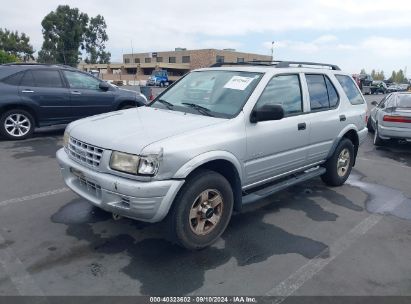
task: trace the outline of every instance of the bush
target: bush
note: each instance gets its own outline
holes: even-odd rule
[[[18,62],[19,60],[17,56],[10,54],[2,50],[0,50],[0,64],[2,64],[14,62]]]

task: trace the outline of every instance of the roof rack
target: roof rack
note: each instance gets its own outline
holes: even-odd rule
[[[308,62],[290,61],[282,61],[284,62],[280,62],[275,66],[278,68],[287,68],[291,66],[289,65],[297,65],[298,67],[309,66],[317,66],[328,67],[332,69],[333,70],[340,70],[340,69],[337,65],[322,63],[312,62]]]
[[[328,67],[333,70],[340,70],[340,68],[336,65],[321,63],[311,62],[289,61],[273,61],[253,60],[255,61],[237,62],[222,62],[216,63],[210,66],[211,67],[234,66],[242,66],[246,65],[259,66],[269,66],[279,68],[289,68],[293,66],[293,65],[297,65],[297,67],[303,67],[303,66],[307,67],[313,66],[324,67]]]

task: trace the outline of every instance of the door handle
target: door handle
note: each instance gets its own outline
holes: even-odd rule
[[[299,123],[298,126],[298,130],[305,130],[306,128],[306,123]]]
[[[81,95],[81,92],[77,91],[71,91],[71,94],[74,95]]]
[[[23,93],[35,93],[33,92],[35,91],[26,89],[21,91]]]
[[[346,116],[344,115],[340,115],[339,117],[340,121],[346,121]]]

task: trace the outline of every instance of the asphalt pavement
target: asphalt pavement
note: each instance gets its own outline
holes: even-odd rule
[[[175,246],[162,238],[163,224],[148,224],[127,219],[114,221],[109,214],[96,208],[66,188],[60,175],[54,152],[62,146],[63,127],[39,129],[34,138],[23,141],[0,141],[0,295],[272,295],[285,297],[292,295],[411,295],[411,265],[410,261],[411,243],[411,146],[393,143],[377,148],[372,144],[371,133],[360,149],[356,165],[349,180],[344,186],[335,188],[327,187],[318,178],[298,185],[264,199],[249,207],[243,213],[234,215],[227,230],[214,246],[200,251],[190,252]],[[367,96],[368,102],[381,99],[381,96]]]

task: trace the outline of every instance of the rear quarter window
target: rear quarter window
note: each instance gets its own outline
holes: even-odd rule
[[[353,79],[349,76],[343,75],[335,75],[336,78],[341,85],[343,89],[351,104],[354,105],[364,104],[364,100],[361,93],[355,84]]]
[[[400,95],[398,98],[397,107],[400,108],[407,108],[411,109],[411,94],[403,94],[405,95]]]
[[[7,84],[17,86],[19,85],[23,75],[23,73],[21,72],[14,74],[7,77],[2,80],[2,82]]]

